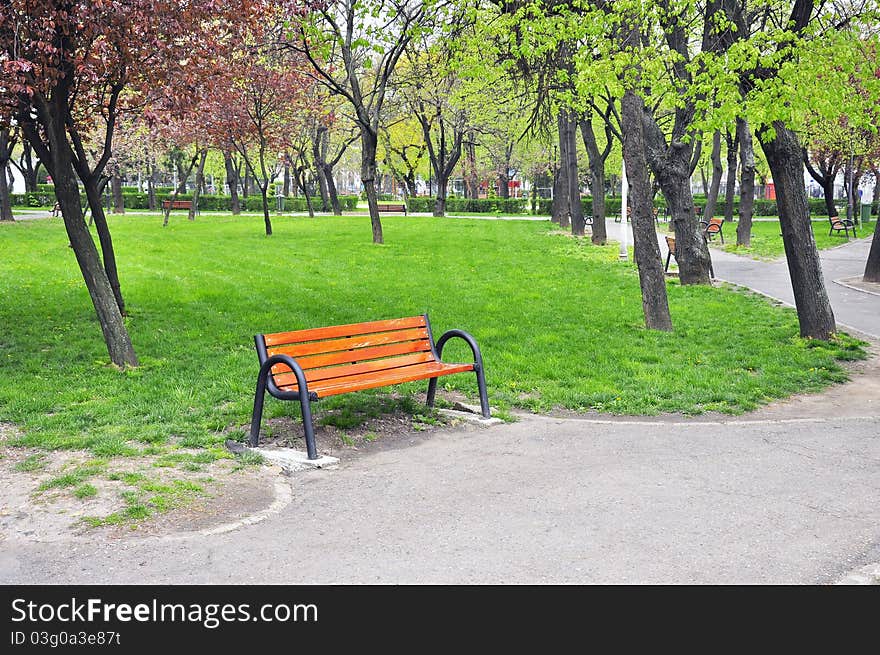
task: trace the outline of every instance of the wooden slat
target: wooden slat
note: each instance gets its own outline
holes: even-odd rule
[[[378,332],[420,327],[426,327],[425,316],[415,316],[403,318],[308,329],[278,333],[264,335],[267,347],[283,344],[291,344],[322,339],[328,339],[367,334]]]
[[[322,341],[313,341],[268,349],[269,356],[280,353],[287,354],[295,358],[311,355],[366,348],[386,344],[392,344],[404,342],[427,340],[428,332],[426,328],[417,328],[387,332],[383,332]]]
[[[473,371],[473,364],[448,364],[437,362],[430,362],[377,373],[371,373],[356,375],[319,382],[309,386],[309,391],[315,393],[320,397],[324,397],[390,385],[442,376],[449,374]],[[296,384],[282,388],[289,391],[297,391]]]
[[[306,371],[313,369],[355,362],[366,361],[420,352],[431,352],[428,340],[421,340],[354,350],[297,358],[297,362]],[[272,373],[287,372],[287,367],[282,364],[273,366]]]
[[[381,371],[435,361],[431,352],[422,352],[414,354],[377,360],[355,364],[336,366],[306,370],[305,372],[308,383],[366,373]],[[285,368],[284,373],[274,375],[274,381],[277,386],[293,385],[297,384],[295,375]]]

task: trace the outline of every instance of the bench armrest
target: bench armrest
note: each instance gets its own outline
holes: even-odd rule
[[[483,370],[483,363],[480,349],[474,337],[465,331],[456,329],[453,329],[446,332],[436,341],[435,348],[438,360],[441,359],[443,347],[449,339],[456,337],[462,339],[468,344],[472,351],[474,359],[474,366],[475,370],[479,371]]]
[[[301,366],[291,356],[284,354],[275,354],[266,359],[261,366],[258,377],[258,385],[264,385],[268,383],[272,395],[281,395],[300,396],[306,394],[312,400],[317,400],[317,395],[313,393],[308,392],[308,388],[305,374]],[[272,367],[277,364],[285,364],[296,376],[299,392],[296,394],[279,390],[269,378]]]

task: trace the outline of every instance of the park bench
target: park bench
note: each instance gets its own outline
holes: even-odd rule
[[[843,230],[848,239],[849,235],[849,229],[852,229],[853,237],[856,237],[855,225],[852,220],[838,216],[829,216],[830,227],[829,236],[830,236],[835,232],[839,235],[839,231]]]
[[[60,203],[56,201],[51,211],[52,218],[53,217],[57,217],[61,215],[61,212]]]
[[[668,272],[671,259],[675,258],[677,264],[676,243],[675,238],[670,236],[664,236],[667,244],[668,252],[664,269],[664,272]],[[714,268],[710,258],[709,264],[710,270],[710,275],[714,280]]]
[[[392,213],[402,213],[407,216],[407,209],[405,203],[379,203],[377,207],[379,212]]]
[[[164,211],[179,210],[184,210],[191,211],[193,204],[191,200],[174,200],[166,199],[162,201],[162,207]],[[199,213],[198,206],[196,208],[195,214]]]
[[[670,264],[671,258],[676,257],[675,244],[675,237],[665,236],[666,244],[667,242],[668,251],[664,271],[667,272]],[[677,263],[677,257],[676,260]]]
[[[476,372],[483,418],[490,417],[481,351],[474,338],[466,332],[455,329],[445,332],[435,343],[427,314],[419,316],[258,335],[254,338],[260,365],[256,389],[249,442],[252,447],[258,444],[263,405],[266,390],[276,399],[300,401],[309,460],[317,457],[311,414],[311,403],[330,396],[413,381],[429,379],[426,404],[433,407],[438,377],[462,372]],[[474,359],[473,363],[448,363],[441,361],[443,348],[447,341],[455,337],[463,339],[471,349]]]
[[[724,218],[718,218],[712,217],[708,222],[704,221],[701,221],[704,231],[704,235],[710,240],[714,235],[718,234],[721,239],[721,243],[724,244],[724,240],[722,228],[723,226]]]

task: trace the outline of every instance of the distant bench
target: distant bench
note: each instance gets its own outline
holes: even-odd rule
[[[856,228],[854,223],[852,220],[838,216],[829,216],[830,227],[829,234],[830,237],[834,231],[838,234],[842,229],[847,237],[849,237],[849,230],[852,229],[853,237],[856,237]]]
[[[393,203],[381,203],[377,205],[378,212],[395,213],[402,213],[407,216],[407,209],[405,204]]]
[[[177,210],[186,210],[188,211],[192,210],[193,204],[191,200],[173,200],[167,199],[162,201],[162,209],[166,211]],[[195,214],[199,213],[198,207],[196,207]]]

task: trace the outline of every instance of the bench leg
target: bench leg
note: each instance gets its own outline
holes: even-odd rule
[[[254,403],[249,442],[250,447],[255,447],[259,445],[259,435],[266,388],[266,378],[261,374],[258,379]],[[318,459],[310,406],[310,401],[307,394],[301,394],[300,398],[302,417],[304,427],[307,455],[310,460]]]
[[[477,376],[478,387],[481,407],[481,415],[487,419],[491,417],[489,404],[487,394],[485,375],[481,367],[475,366],[475,372]],[[430,378],[426,398],[426,405],[429,407],[434,407],[437,382],[437,378]]]
[[[667,256],[665,265],[664,272],[668,272],[668,270],[670,263],[672,255],[672,251],[669,251]]]
[[[301,394],[300,398],[302,417],[304,428],[307,453],[308,459],[313,460],[318,459],[316,448],[314,430],[310,408],[310,401],[307,394]]]
[[[256,447],[259,443],[259,434],[265,395],[266,381],[263,376],[259,376],[255,395],[250,434],[249,443],[250,447]]]

